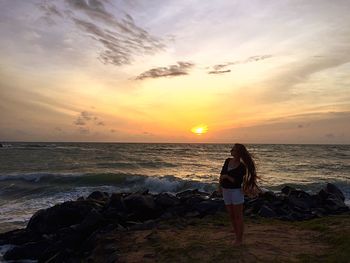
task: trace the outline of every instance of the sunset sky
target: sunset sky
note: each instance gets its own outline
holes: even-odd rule
[[[350,144],[350,1],[342,0],[289,0],[226,0],[211,1],[199,0],[130,0],[126,1],[108,0],[0,0],[0,141],[95,141],[118,142],[203,142],[284,143],[331,143]]]

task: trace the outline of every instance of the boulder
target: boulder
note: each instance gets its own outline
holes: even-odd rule
[[[207,198],[199,195],[193,195],[195,196],[190,196],[190,197],[184,200],[184,204],[187,206],[191,207],[198,203],[203,202],[201,201],[207,200]]]
[[[339,196],[331,195],[324,201],[324,205],[323,207],[328,211],[332,213],[340,213],[349,211],[349,207],[345,205],[345,204],[342,200],[337,197]]]
[[[221,195],[223,194],[218,191],[216,189],[215,192],[214,190],[210,196],[210,198],[222,198],[223,196]]]
[[[210,194],[205,192],[199,191],[198,189],[194,189],[192,190],[187,190],[180,192],[176,194],[176,197],[181,199],[182,200],[189,198],[193,196],[201,196],[209,198]]]
[[[345,197],[341,190],[336,186],[334,184],[328,183],[327,184],[325,189],[326,191],[327,192],[334,195],[338,198],[344,202],[345,201]]]
[[[262,193],[259,195],[259,198],[261,198],[269,202],[271,202],[277,200],[277,197],[274,192],[271,191],[267,191]]]
[[[270,207],[266,205],[263,205],[258,212],[258,215],[262,216],[260,217],[272,218],[277,216],[276,212]]]
[[[222,200],[207,200],[194,204],[193,208],[200,213],[201,216],[204,216],[210,214],[214,214],[219,210],[224,210],[225,208],[225,206]]]
[[[154,200],[157,206],[158,206],[163,209],[170,207],[175,206],[180,204],[180,200],[175,196],[167,193],[161,193],[157,195]]]
[[[133,219],[145,220],[154,218],[158,216],[156,204],[154,200],[152,195],[144,195],[136,193],[134,193],[124,198],[124,200],[127,210],[133,214]]]
[[[245,203],[244,204],[244,209],[249,209],[253,214],[258,213],[258,212],[260,209],[265,203],[265,201],[261,198],[253,198],[255,199],[251,199]]]
[[[107,209],[113,208],[119,211],[124,211],[126,210],[126,206],[123,198],[123,194],[119,193],[114,193],[110,196],[109,200],[106,205]]]
[[[37,240],[41,239],[41,235],[39,235],[36,233],[27,229],[16,229],[18,230],[14,230],[0,234],[0,246],[5,244],[20,245],[30,242],[39,241]]]
[[[325,190],[326,189],[321,189],[318,194],[318,197],[320,201],[323,201],[327,199],[330,194],[330,193]]]
[[[31,242],[24,244],[20,246],[17,246],[7,251],[3,256],[5,260],[19,260],[24,259],[35,260],[39,258],[40,256],[50,245],[47,241],[42,241],[40,242]]]
[[[310,211],[311,208],[315,206],[314,202],[311,196],[309,195],[299,196],[301,195],[295,195],[291,194],[288,199],[288,202],[290,206],[292,209],[296,207],[305,211]]]
[[[108,193],[99,191],[95,191],[91,193],[87,198],[88,199],[98,200],[101,201],[105,201],[107,200],[109,196]]]
[[[91,232],[104,223],[104,218],[101,213],[99,213],[96,209],[92,209],[86,216],[83,221],[79,224],[75,226],[75,230],[81,232]]]
[[[81,255],[76,255],[74,250],[67,248],[66,248],[56,253],[49,258],[41,258],[39,259],[39,263],[41,262],[50,263],[62,263],[60,262],[69,263],[80,263],[82,262],[81,257]]]
[[[282,193],[288,196],[292,193],[296,191],[296,189],[292,187],[288,186],[284,186],[281,190]]]
[[[102,207],[95,203],[90,200],[86,201],[70,201],[59,204],[47,209],[37,211],[31,218],[27,226],[27,229],[35,232],[43,234],[52,233],[56,231],[61,228],[81,223],[86,216],[93,209],[99,209]]]

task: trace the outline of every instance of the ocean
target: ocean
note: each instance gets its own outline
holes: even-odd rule
[[[231,144],[202,144],[140,143],[18,143],[3,143],[0,149],[0,232],[25,226],[32,214],[39,209],[46,208],[67,200],[74,200],[81,196],[87,196],[93,191],[97,190],[109,192],[130,192],[148,189],[151,193],[166,192],[175,193],[183,190],[196,188],[208,192],[216,190],[218,178],[224,160],[230,156]],[[265,189],[278,192],[283,186],[288,185],[314,193],[318,192],[328,182],[333,183],[341,189],[346,197],[346,203],[350,205],[350,145],[296,145],[246,144],[247,148],[254,156],[257,166],[258,175],[262,178],[261,185]]]

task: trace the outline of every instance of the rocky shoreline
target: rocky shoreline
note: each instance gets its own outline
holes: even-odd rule
[[[195,190],[187,190],[173,195],[168,193],[152,194],[147,191],[131,193],[116,193],[110,194],[97,191],[90,194],[86,199],[81,197],[74,201],[70,201],[58,204],[50,208],[37,211],[31,218],[26,228],[15,230],[0,234],[0,245],[13,245],[4,255],[4,260],[18,260],[29,259],[41,262],[80,262],[89,258],[91,252],[102,235],[114,231],[130,231],[156,228],[159,223],[176,218],[191,218],[196,217],[200,218],[226,210],[222,198],[218,192],[208,193]],[[279,193],[265,192],[256,198],[245,198],[244,211],[245,216],[273,218],[289,221],[298,221],[338,214],[349,212],[349,208],[344,204],[345,198],[342,192],[333,184],[328,184],[316,194],[312,194],[286,186]],[[118,240],[113,241],[118,247]]]

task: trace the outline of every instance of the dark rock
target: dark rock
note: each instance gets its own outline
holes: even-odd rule
[[[250,207],[245,209],[244,210],[244,214],[245,216],[249,216],[253,214],[254,214],[253,209],[254,208]]]
[[[187,217],[191,217],[189,218],[194,217],[200,217],[201,215],[201,213],[200,212],[195,210],[196,211],[190,211],[186,212],[184,216]]]
[[[321,189],[318,194],[319,199],[322,200],[322,201],[327,199],[330,194],[330,193],[325,190],[326,189]]]
[[[114,263],[119,262],[119,254],[117,251],[108,256],[106,263]]]
[[[269,207],[270,206],[264,205],[263,205],[258,212],[258,216],[259,215],[263,217],[269,218],[276,217],[277,215],[274,210]]]
[[[75,248],[79,246],[81,241],[86,238],[87,233],[80,232],[75,229],[75,226],[72,226],[68,227],[62,228],[56,232],[55,236],[57,241],[56,243],[56,247],[63,248]]]
[[[180,192],[176,194],[176,197],[181,199],[185,199],[189,198],[193,196],[201,196],[209,198],[210,194],[205,192],[200,191],[197,189],[193,189],[195,190],[187,190]]]
[[[107,200],[109,196],[108,197],[108,193],[99,191],[95,191],[91,193],[87,198],[88,199],[98,200],[101,201],[105,201]]]
[[[124,202],[129,212],[130,210],[136,218],[140,220],[145,220],[154,218],[158,216],[156,204],[152,196],[150,195],[133,194],[124,198]]]
[[[173,206],[175,206],[180,204],[180,200],[175,196],[167,193],[161,193],[157,195],[154,200],[156,204],[157,205],[163,209],[166,208]]]
[[[188,210],[189,209],[184,206],[180,205],[179,206],[171,207],[169,207],[166,211],[165,209],[164,214],[167,213],[169,213],[173,215],[173,217],[176,216],[183,216]]]
[[[333,213],[340,213],[349,211],[349,207],[347,207],[343,201],[336,196],[334,195],[330,195],[324,202],[324,208],[329,211]]]
[[[39,241],[37,240],[41,239],[41,235],[39,235],[36,233],[27,229],[16,229],[18,230],[13,230],[5,233],[1,233],[0,236],[0,245],[9,244],[17,245],[21,245],[30,242]]]
[[[128,220],[129,214],[125,211],[120,211],[116,209],[112,208],[108,208],[107,210],[103,211],[103,217],[107,220],[114,221],[112,222],[117,222],[121,224],[127,220]]]
[[[99,213],[96,209],[92,209],[89,213],[80,224],[76,225],[75,230],[80,232],[83,231],[93,231],[99,226],[103,224],[104,220],[104,219],[101,213]]]
[[[277,200],[277,198],[274,192],[270,191],[266,191],[266,192],[261,193],[259,197],[260,198],[262,198],[267,201],[270,202]]]
[[[203,202],[201,201],[207,200],[207,198],[199,195],[196,195],[189,197],[185,200],[184,204],[191,207],[198,203]]]
[[[297,191],[296,190],[295,188],[288,186],[286,186],[282,188],[281,191],[282,193],[288,196],[293,192]]]
[[[176,217],[174,216],[178,216],[176,214],[168,211],[165,212],[160,215],[159,219],[163,220],[167,220]]]
[[[147,210],[152,210],[156,209],[156,205],[154,201],[152,196],[150,195],[133,194],[128,196],[124,199],[124,201],[126,205],[127,209],[134,210],[142,209]]]
[[[288,199],[288,201],[292,208],[295,207],[302,209],[306,211],[310,211],[311,208],[314,207],[314,202],[310,195],[306,195],[302,197],[298,197],[297,195],[290,195]]]
[[[245,209],[251,208],[253,213],[258,213],[258,212],[263,205],[264,205],[265,201],[261,198],[255,198],[253,199],[252,199],[245,203],[244,206]]]
[[[149,193],[149,189],[142,189],[140,190],[135,192],[135,194],[148,195]]]
[[[215,190],[215,192],[214,190],[210,196],[210,199],[215,198],[222,198],[222,193],[218,192],[220,191]]]
[[[39,263],[43,262],[48,263],[63,263],[61,262],[68,263],[82,263],[81,258],[79,254],[76,255],[74,250],[68,249],[64,249],[56,253],[51,257],[47,259],[39,259]]]
[[[144,230],[151,229],[157,226],[157,222],[154,220],[148,220],[142,223],[136,223],[132,225],[129,227],[127,228],[130,230]]]
[[[336,186],[334,184],[328,183],[327,183],[326,187],[326,191],[329,193],[334,195],[338,198],[344,202],[345,201],[345,197],[341,190]]]
[[[33,260],[38,259],[43,252],[44,251],[48,248],[50,244],[46,241],[42,241],[40,242],[30,242],[20,246],[17,246],[11,249],[4,254],[4,259],[7,260],[12,260],[29,259]]]
[[[196,203],[193,207],[195,210],[199,212],[202,216],[210,214],[214,214],[220,209],[224,209],[224,205],[223,201],[219,200],[206,200],[199,203]]]
[[[287,217],[290,212],[291,211],[287,208],[289,207],[278,207],[274,210],[277,215],[278,218],[283,218]]]
[[[107,208],[113,208],[119,211],[124,211],[126,210],[126,206],[123,198],[123,194],[117,193],[113,193],[109,199],[109,200],[107,204]]]
[[[61,228],[80,223],[92,209],[97,209],[102,208],[97,204],[88,200],[86,201],[71,201],[56,205],[50,208],[44,210],[40,210],[34,214],[27,225],[27,229],[36,232],[43,234],[46,233],[51,233],[56,231]]]

